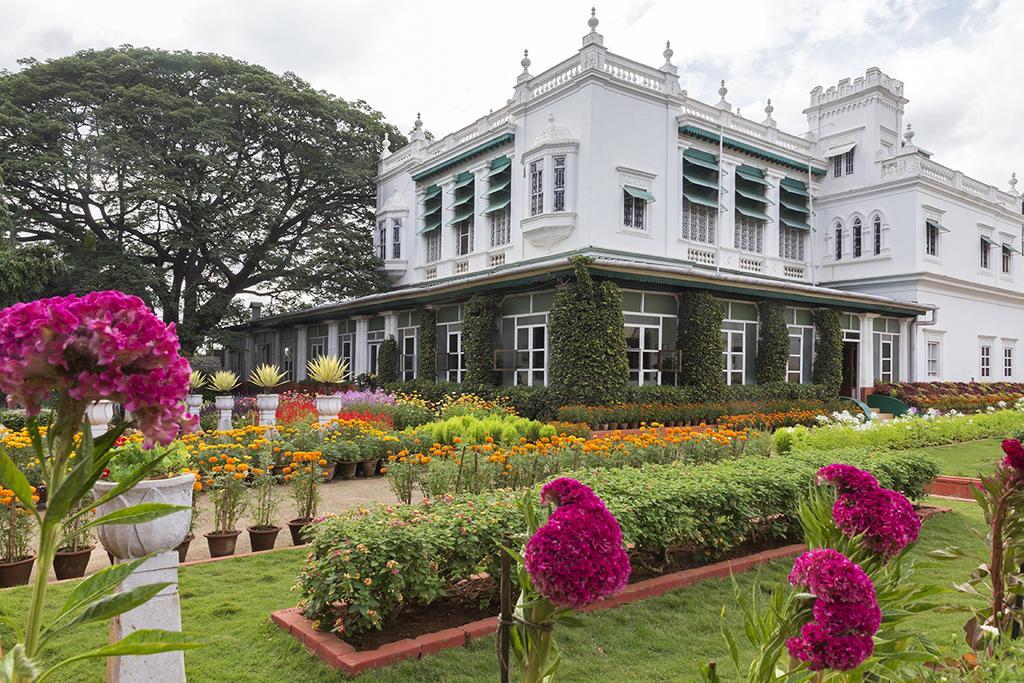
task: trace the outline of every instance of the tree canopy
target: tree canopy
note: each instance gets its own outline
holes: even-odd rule
[[[257,294],[292,303],[301,295],[336,298],[367,293],[385,285],[371,246],[377,164],[384,134],[400,145],[405,138],[363,101],[349,102],[313,88],[293,74],[277,75],[261,67],[220,55],[127,47],[84,52],[45,62],[24,59],[22,71],[0,73],[0,194],[19,242],[49,244],[66,256],[70,291],[114,287],[139,295],[178,326],[184,348],[192,352],[214,328],[231,319],[233,301],[241,294]]]

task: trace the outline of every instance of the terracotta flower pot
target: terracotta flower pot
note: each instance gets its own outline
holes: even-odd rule
[[[250,540],[251,550],[255,552],[270,550],[274,548],[277,536],[282,527],[277,526],[261,527],[249,526],[247,529]]]
[[[376,460],[371,460],[367,461],[359,462],[359,470],[362,475],[366,477],[371,477],[375,474],[376,466]]]
[[[287,522],[292,539],[293,545],[298,546],[307,543],[303,537],[303,530],[306,528],[310,521],[309,519],[294,519]]]
[[[333,479],[335,474],[336,464],[334,463],[330,463],[327,465],[322,467],[325,481],[329,481]]]
[[[64,551],[58,550],[55,554],[53,561],[54,572],[58,580],[82,577],[85,573],[93,550],[95,546],[91,546],[77,551]]]
[[[15,586],[28,584],[32,569],[35,559],[35,555],[30,557],[9,563],[0,563],[0,588],[6,588]]]
[[[340,476],[342,478],[348,480],[352,479],[356,476],[357,468],[359,463],[353,462],[338,462],[336,471]]]
[[[189,533],[184,539],[175,549],[177,551],[179,559],[179,563],[182,563],[186,561],[188,551],[190,544],[194,538],[194,534]]]
[[[234,555],[238,536],[242,533],[238,530],[220,533],[205,533],[211,557],[221,557]]]

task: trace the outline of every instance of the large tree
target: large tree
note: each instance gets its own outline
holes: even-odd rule
[[[19,241],[49,243],[65,253],[73,277],[69,289],[116,286],[142,296],[162,312],[165,321],[177,323],[184,348],[191,351],[230,316],[235,298],[249,292],[291,302],[303,297],[345,297],[374,291],[385,283],[371,248],[376,166],[385,133],[400,144],[405,138],[364,102],[349,102],[315,89],[291,73],[280,76],[260,67],[219,55],[125,47],[76,54],[47,62],[25,60],[21,71],[0,74],[0,177],[4,178],[3,196]]]

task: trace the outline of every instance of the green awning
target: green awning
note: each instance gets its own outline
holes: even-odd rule
[[[738,166],[735,170],[737,175],[744,180],[766,186],[770,184],[760,175],[758,175],[757,169],[753,169],[752,167]]]
[[[808,231],[810,230],[810,225],[804,222],[791,219],[784,217],[780,217],[780,222],[783,226],[796,229]]]
[[[950,232],[949,228],[946,228],[939,223],[934,221],[926,221],[926,225],[934,228],[940,232]]]
[[[655,200],[654,196],[649,192],[643,189],[628,185],[624,185],[623,189],[629,196],[649,202],[654,202]]]
[[[432,185],[426,189],[423,199],[426,201],[430,200],[440,195],[441,191],[441,187],[437,185]]]
[[[472,184],[475,178],[473,174],[469,172],[460,173],[456,178],[456,182],[453,188],[455,190],[466,187]]]
[[[737,212],[748,217],[763,221],[769,221],[769,216],[753,207],[748,207],[741,204],[737,203],[735,207]]]
[[[738,186],[735,189],[736,194],[749,200],[757,202],[761,204],[767,204],[768,201],[763,192],[759,193],[755,191],[746,190]]]
[[[441,223],[441,218],[438,216],[435,221],[427,222],[417,233],[421,235],[426,234],[440,227]]]
[[[488,208],[482,213],[486,214],[484,215],[493,213],[505,208],[510,205],[511,199],[510,197],[505,197],[505,198],[497,200],[489,204]]]
[[[511,183],[511,175],[503,179],[500,179],[490,185],[488,192],[484,194],[484,198],[489,198],[494,195],[503,192],[509,191]]]
[[[461,222],[467,219],[474,214],[474,207],[471,205],[462,207],[457,211],[456,211],[451,221],[449,221],[448,225],[453,225]]]
[[[795,180],[790,178],[783,178],[780,182],[780,189],[786,192],[805,197],[810,196],[806,188],[806,184],[802,181]]]
[[[683,151],[684,162],[705,168],[711,170],[717,171],[719,169],[716,156],[690,148]]]
[[[1003,248],[1009,250],[1011,253],[1022,254],[1022,252],[1015,248],[1013,245],[1009,244],[1002,244]]]
[[[706,178],[687,170],[684,165],[683,176],[685,181],[693,184],[712,189],[717,190],[719,189],[719,185],[715,180]]]
[[[780,205],[792,211],[804,214],[809,214],[809,210],[805,204],[796,203],[780,195]]]
[[[511,158],[507,156],[503,156],[493,159],[491,162],[489,168],[488,176],[495,174],[507,168],[511,165]]]
[[[475,196],[471,193],[469,193],[462,197],[456,198],[452,205],[454,207],[459,207],[472,202]]]
[[[981,241],[991,246],[1001,246],[989,237],[982,235],[981,237]]]
[[[683,193],[684,198],[693,203],[712,208],[718,208],[718,203],[713,199],[709,198],[691,190],[684,188]]]

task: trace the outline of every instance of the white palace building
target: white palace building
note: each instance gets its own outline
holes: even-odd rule
[[[814,336],[810,310],[825,305],[844,313],[844,393],[851,395],[877,381],[1024,380],[1024,260],[1022,256],[1022,200],[1013,177],[1003,190],[933,161],[929,152],[916,146],[904,115],[904,84],[874,67],[855,78],[811,90],[806,114],[809,133],[788,133],[777,128],[769,101],[761,122],[740,115],[728,102],[724,81],[717,104],[694,100],[683,90],[667,44],[662,67],[652,67],[608,51],[593,15],[579,51],[536,75],[526,55],[511,98],[503,107],[444,137],[430,141],[417,118],[409,144],[380,158],[374,244],[394,287],[389,292],[275,316],[256,317],[248,324],[245,350],[228,355],[229,366],[244,372],[261,362],[277,362],[296,380],[304,379],[306,360],[325,352],[347,357],[355,374],[375,371],[378,344],[390,335],[398,341],[402,379],[414,378],[419,364],[418,309],[429,307],[437,313],[436,380],[460,381],[464,366],[461,342],[462,303],[477,291],[501,295],[501,347],[494,356],[505,383],[535,384],[547,382],[547,316],[554,286],[571,274],[570,256],[589,255],[595,276],[621,285],[632,382],[673,383],[660,357],[674,351],[678,292],[691,288],[707,289],[725,301],[723,372],[727,383],[752,383],[757,323],[756,301],[785,301],[791,336],[790,381],[809,382]]]

